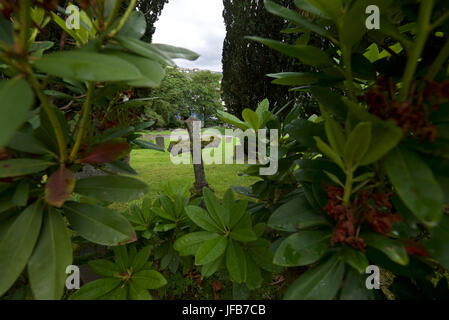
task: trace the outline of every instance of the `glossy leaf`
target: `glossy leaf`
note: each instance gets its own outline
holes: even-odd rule
[[[375,298],[373,290],[368,290],[365,283],[367,275],[363,273],[359,273],[355,270],[350,270],[347,275],[339,298],[342,300],[374,300]]]
[[[259,128],[259,118],[257,114],[257,113],[250,109],[246,108],[245,108],[242,113],[242,116],[244,120],[248,123],[251,128],[257,131]]]
[[[297,280],[291,284],[284,296],[284,299],[289,300],[332,300],[336,295],[343,279],[344,271],[344,263],[335,255],[327,260],[301,274]]]
[[[122,279],[114,278],[103,278],[88,283],[84,285],[78,290],[73,293],[69,298],[71,300],[94,300],[112,291],[120,285]]]
[[[0,161],[0,178],[21,176],[38,172],[44,170],[49,167],[52,163],[46,160],[32,159],[11,159],[7,160]]]
[[[118,34],[118,35],[123,36],[131,37],[139,39],[144,35],[147,26],[146,21],[144,14],[140,11],[133,11],[130,15],[125,24],[120,30]]]
[[[245,281],[247,277],[247,265],[246,256],[241,246],[237,243],[233,241],[229,241],[226,252],[226,266],[230,276],[232,280],[238,283],[241,283]]]
[[[29,112],[34,101],[34,96],[30,87],[24,79],[14,79],[0,82],[0,100],[2,105],[0,109],[0,148],[4,147],[13,137],[16,131],[29,117]]]
[[[326,219],[322,216],[316,213],[310,206],[304,195],[300,195],[276,209],[269,219],[268,224],[271,228],[282,231],[295,232],[299,229],[303,229],[324,224],[326,223]]]
[[[125,81],[138,79],[143,76],[138,69],[132,64],[122,59],[104,54],[85,51],[74,50],[70,51],[57,52],[45,55],[40,59],[35,62],[35,66],[41,71],[54,76],[84,81]]]
[[[90,197],[106,201],[112,201],[125,202],[141,198],[149,189],[148,185],[138,179],[130,177],[115,175],[109,175],[105,176],[95,176],[77,180],[76,186],[74,192]]]
[[[45,216],[41,233],[31,257],[28,263],[28,273],[34,297],[39,300],[56,300],[60,299],[63,293],[67,276],[66,271],[67,266],[72,265],[72,249],[70,235],[65,222],[61,214],[54,209],[50,208]]]
[[[23,270],[28,261],[32,253],[38,238],[40,232],[42,221],[43,209],[41,203],[35,202],[19,214],[17,216],[14,221],[7,230],[0,244],[0,270],[2,270],[2,275],[0,278],[0,297],[12,286]]]
[[[224,231],[217,225],[217,223],[209,216],[208,212],[201,208],[196,206],[186,206],[185,210],[189,218],[196,224],[203,229],[207,231],[220,233]]]
[[[184,59],[188,60],[193,61],[197,60],[199,58],[199,54],[187,49],[173,46],[165,44],[152,43],[150,47],[154,48],[163,53],[163,54],[171,59]]]
[[[352,130],[348,137],[346,144],[344,148],[344,161],[346,166],[349,166],[349,168],[352,168],[358,164],[359,162],[365,155],[368,150],[371,140],[371,124],[368,122],[361,122]]]
[[[83,237],[88,240],[98,244],[114,246],[131,242],[136,241],[136,235],[133,228],[125,217],[117,211],[102,207],[84,203],[67,202],[64,206],[64,213],[68,219],[72,228],[78,232]]]
[[[133,87],[158,87],[165,75],[165,72],[160,63],[154,61],[147,58],[142,57],[127,53],[119,51],[109,51],[106,53],[110,56],[118,57],[119,58],[130,63],[140,70],[142,77],[131,81],[127,81],[127,84]]]
[[[391,182],[396,189],[401,199],[414,214],[419,219],[428,226],[435,226],[442,214],[443,204],[443,194],[441,188],[435,179],[434,175],[426,163],[414,152],[403,147],[398,147],[388,154],[385,160],[385,165],[386,171]]]
[[[325,52],[315,47],[304,45],[291,45],[273,40],[256,37],[246,37],[247,39],[256,41],[261,43],[275,50],[285,54],[291,57],[296,58],[306,65],[315,66],[332,66],[332,62]]]
[[[352,248],[345,246],[341,249],[341,255],[345,263],[346,263],[352,267],[356,270],[361,274],[364,274],[369,264],[369,262],[365,254],[359,250],[356,250]]]
[[[329,232],[319,231],[301,231],[290,236],[281,243],[274,256],[274,263],[283,266],[302,266],[311,264],[319,260],[330,246],[330,238],[331,236]]]
[[[117,264],[116,264],[111,261],[104,259],[95,259],[97,260],[92,260],[88,262],[89,267],[92,271],[98,275],[106,277],[113,277],[114,274],[120,272],[120,270]]]
[[[219,236],[205,241],[203,243],[199,248],[195,256],[195,265],[203,265],[208,264],[214,261],[224,254],[225,251],[228,244],[226,237]]]
[[[174,244],[174,249],[178,251],[180,256],[195,255],[200,246],[206,241],[219,236],[215,233],[204,231],[195,232],[184,235],[176,240]]]
[[[381,251],[389,257],[393,261],[403,266],[407,265],[409,262],[409,257],[402,242],[400,240],[396,240],[388,238],[379,234],[373,233],[367,233],[361,235],[361,239],[362,237],[368,245]]]
[[[163,286],[167,283],[166,279],[158,272],[154,270],[143,270],[134,274],[132,282],[133,281],[134,282],[140,287],[144,289],[155,289],[159,288]]]

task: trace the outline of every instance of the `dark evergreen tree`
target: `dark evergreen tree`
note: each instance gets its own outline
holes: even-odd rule
[[[222,97],[229,112],[239,116],[244,108],[256,109],[258,103],[265,98],[269,99],[270,105],[280,107],[289,101],[296,100],[302,104],[306,110],[310,108],[307,95],[289,91],[288,87],[271,84],[272,79],[265,74],[289,71],[305,71],[310,69],[299,64],[293,59],[279,53],[261,44],[245,39],[245,36],[253,35],[277,40],[290,41],[296,37],[280,32],[288,27],[288,22],[266,11],[263,0],[224,0],[224,10],[223,15],[227,32],[224,42],[222,59],[223,67]],[[277,0],[278,3],[295,9],[294,0]]]
[[[146,19],[147,25],[146,32],[142,38],[142,40],[147,42],[151,42],[155,29],[154,25],[158,19],[165,5],[170,0],[138,0],[137,3],[137,7],[144,15]]]

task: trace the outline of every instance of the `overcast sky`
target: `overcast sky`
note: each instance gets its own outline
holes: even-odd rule
[[[205,69],[222,72],[222,68],[221,59],[223,42],[226,32],[222,16],[223,6],[222,0],[170,0],[165,6],[159,19],[156,23],[156,31],[153,37],[153,43],[163,43],[187,48],[200,54],[200,58],[193,62],[184,60],[174,60],[179,67]]]

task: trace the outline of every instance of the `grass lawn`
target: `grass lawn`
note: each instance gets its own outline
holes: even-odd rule
[[[153,200],[157,197],[159,192],[163,191],[166,184],[170,181],[175,184],[183,185],[188,184],[192,186],[194,182],[193,164],[182,164],[174,165],[171,161],[169,152],[161,152],[153,150],[133,150],[131,154],[131,166],[137,171],[138,177],[150,186],[150,190],[147,195]],[[219,198],[222,198],[226,190],[233,185],[249,186],[257,181],[258,177],[252,177],[238,176],[238,173],[243,171],[248,166],[244,164],[205,164],[206,179]],[[225,155],[225,142],[223,138],[221,144],[218,148],[212,148],[203,150],[203,156],[206,160],[209,154],[223,150],[222,154],[223,160]],[[125,210],[129,204],[116,204],[121,210]],[[165,141],[166,147],[170,144],[167,138]],[[225,158],[232,157],[232,154],[227,154]],[[186,152],[183,157],[191,157]],[[233,142],[235,144],[235,137]]]

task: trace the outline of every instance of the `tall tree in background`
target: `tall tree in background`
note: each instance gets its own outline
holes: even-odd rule
[[[154,25],[158,19],[165,5],[170,0],[138,0],[137,3],[137,7],[144,15],[146,19],[147,24],[147,28],[142,40],[148,42],[152,42],[152,37],[155,31]]]
[[[218,110],[222,110],[223,108],[222,103],[220,98],[221,86],[220,82],[222,77],[220,74],[206,70],[201,70],[203,71],[195,72],[191,77],[191,88],[190,97],[191,101],[190,104],[191,112],[201,116],[204,120],[206,125],[211,125],[213,122],[210,116],[215,116]]]
[[[286,103],[294,99],[299,100],[305,104],[309,103],[306,95],[288,91],[288,87],[271,84],[272,79],[267,77],[266,74],[286,71],[307,71],[293,59],[274,51],[258,43],[245,39],[245,36],[254,35],[277,40],[290,40],[289,34],[279,32],[288,27],[288,23],[266,11],[263,0],[223,0],[224,6],[223,15],[227,32],[224,42],[222,62],[223,66],[222,97],[228,111],[238,116],[244,108],[256,108],[259,102],[265,98],[269,99],[271,106],[281,107]],[[288,7],[295,8],[293,0],[277,0],[278,3]]]

